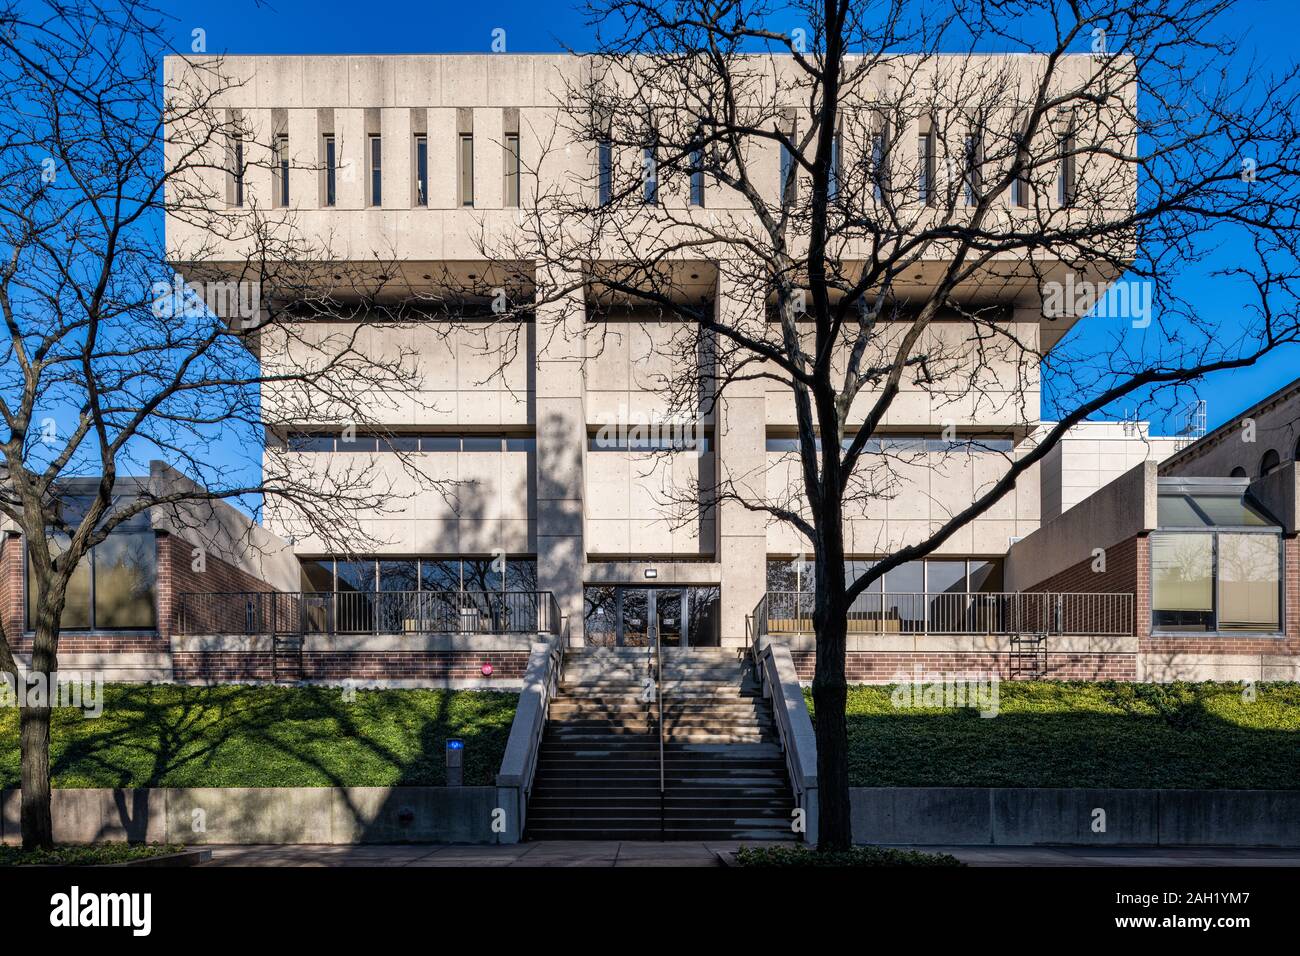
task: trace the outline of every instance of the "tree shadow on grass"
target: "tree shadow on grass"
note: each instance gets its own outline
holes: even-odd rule
[[[888,706],[888,687],[877,690],[885,700],[874,699],[870,711],[849,713],[850,776],[853,786],[1053,787],[1236,789],[1296,789],[1300,787],[1300,695],[1295,685],[1257,685],[1259,711],[1236,709],[1245,687],[1231,684],[1171,685],[1114,684],[1088,687],[1091,699],[1069,710],[1070,685],[1051,685],[1022,689],[1003,683],[1003,700],[1025,704],[986,719],[972,711],[893,709]],[[1235,712],[1252,719],[1253,726],[1230,719]]]

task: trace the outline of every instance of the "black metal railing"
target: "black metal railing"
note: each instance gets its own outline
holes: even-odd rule
[[[1011,635],[1028,633],[1113,636],[1134,634],[1134,594],[1121,593],[1002,592],[986,593],[917,592],[903,593],[862,593],[853,603],[848,614],[848,633],[857,634],[927,633],[941,635]],[[813,634],[814,593],[779,591],[766,593],[754,610],[756,634]]]
[[[177,600],[176,633],[183,635],[221,634],[276,635],[313,633],[456,633],[559,633],[561,618],[555,597],[548,591],[506,592],[458,591],[407,591],[399,592],[258,592],[182,593]]]

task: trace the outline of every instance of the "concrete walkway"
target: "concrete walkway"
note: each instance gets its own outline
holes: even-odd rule
[[[741,844],[721,842],[603,842],[555,841],[496,846],[468,845],[377,845],[353,846],[294,845],[216,846],[209,866],[217,866],[508,867],[604,867],[653,866],[676,867],[721,866],[717,853],[733,851]],[[1182,866],[1300,866],[1300,849],[1015,847],[926,847],[917,849],[950,853],[972,866],[1054,866],[1077,867]]]

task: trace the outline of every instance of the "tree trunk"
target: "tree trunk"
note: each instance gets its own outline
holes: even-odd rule
[[[818,849],[830,851],[847,849],[852,843],[848,766],[848,741],[846,715],[847,685],[845,673],[847,620],[842,599],[835,610],[829,610],[816,627],[816,667],[812,687],[815,711],[815,730],[818,760]],[[821,603],[823,599],[819,593],[816,602]]]
[[[43,848],[48,849],[53,846],[49,752],[51,709],[46,700],[42,706],[31,707],[23,706],[20,712],[21,769],[21,824],[22,842],[25,849]]]
[[[27,706],[27,698],[20,701],[21,792],[21,830],[24,849],[53,848],[49,752],[52,703],[57,693],[55,682],[57,675],[57,633],[47,622],[56,619],[62,610],[61,601],[56,611],[38,604],[37,626],[33,644],[32,664],[27,676],[28,683],[35,679],[44,681],[43,698],[39,699],[36,706]]]
[[[848,766],[846,651],[848,606],[845,586],[843,537],[839,516],[838,500],[827,500],[823,506],[827,520],[822,520],[819,532],[821,546],[817,555],[814,623],[816,638],[816,662],[812,687],[813,691],[818,762],[818,849],[829,851],[848,849],[852,843]]]

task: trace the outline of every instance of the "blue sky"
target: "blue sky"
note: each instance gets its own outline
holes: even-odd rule
[[[176,46],[188,49],[193,27],[205,29],[208,53],[460,53],[489,51],[493,29],[504,28],[509,52],[557,52],[567,45],[584,49],[590,35],[579,12],[566,0],[495,0],[491,3],[399,2],[330,2],[326,0],[227,0],[219,5],[206,0],[184,0],[163,5],[174,20]],[[1293,0],[1248,0],[1229,25],[1245,50],[1266,67],[1280,69],[1297,59],[1295,38],[1300,35],[1300,4]],[[1252,369],[1222,374],[1197,386],[1197,394],[1208,401],[1209,427],[1215,426],[1300,374],[1300,350],[1281,351]],[[1183,292],[1207,314],[1229,316],[1242,310],[1243,291],[1222,280],[1211,279],[1203,272],[1189,277]],[[1086,319],[1076,333],[1102,342],[1114,329]],[[1229,245],[1217,251],[1214,263],[1232,262],[1236,251]],[[1156,430],[1176,428],[1174,422],[1156,420]],[[1127,411],[1122,407],[1111,410],[1118,415]]]

